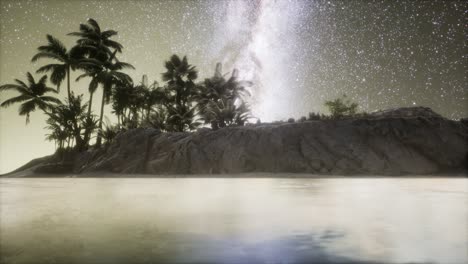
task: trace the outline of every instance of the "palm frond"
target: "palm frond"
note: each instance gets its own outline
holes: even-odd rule
[[[52,73],[50,77],[50,81],[54,84],[57,85],[57,90],[59,91],[60,86],[62,82],[65,78],[67,73],[67,69],[66,67],[62,67],[60,68],[56,68]]]
[[[95,75],[92,73],[85,73],[80,75],[74,80],[77,81],[78,81],[82,79],[83,78],[89,77],[93,77]]]
[[[47,34],[46,36],[48,41],[48,45],[44,46],[41,46],[37,49],[41,52],[47,52],[55,54],[62,57],[62,58],[66,58],[67,56],[67,50],[63,43],[59,40],[51,35]]]
[[[21,105],[19,109],[19,114],[22,115],[26,115],[26,124],[28,124],[30,120],[30,113],[34,111],[36,109],[36,105],[33,99],[22,104]]]
[[[41,85],[45,87],[47,79],[47,75],[43,75],[39,80],[37,84]]]
[[[103,32],[102,31],[101,35],[103,38],[107,38],[107,39],[118,34],[118,32],[113,30],[107,30]]]
[[[62,104],[62,102],[57,98],[50,96],[41,96],[39,97],[42,101],[46,102],[50,102],[58,104]]]
[[[7,107],[11,105],[16,103],[23,102],[32,98],[30,95],[21,95],[9,99],[3,102],[0,106],[5,107]]]
[[[50,92],[54,93],[58,93],[59,92],[55,89],[50,87],[45,87],[44,89],[45,93]]]
[[[132,65],[128,63],[124,62],[117,62],[114,64],[114,68],[115,66],[117,70],[128,69],[134,69],[136,68]]]
[[[123,46],[119,43],[115,41],[107,39],[106,38],[103,42],[103,44],[109,47],[113,48],[119,52],[122,52]]]
[[[30,86],[35,85],[35,81],[34,78],[30,72],[27,72],[26,75]]]
[[[31,60],[31,62],[35,62],[40,59],[42,58],[53,59],[57,60],[61,62],[65,62],[66,59],[63,57],[57,54],[50,52],[42,51],[33,56],[33,57]]]
[[[89,86],[88,90],[91,94],[95,92],[97,89],[99,83],[97,78],[93,78],[90,83]]]
[[[100,27],[97,21],[91,18],[90,17],[87,21],[88,25],[89,23],[97,33],[100,33],[101,31]]]
[[[15,90],[21,93],[22,94],[28,94],[32,93],[28,90],[30,88],[26,88],[21,85],[13,84],[6,84],[1,86],[0,87],[0,92],[3,91],[11,90]]]
[[[27,84],[26,84],[22,81],[18,79],[15,79],[15,82],[22,86],[22,87],[27,89],[28,88]]]
[[[61,64],[48,64],[39,68],[36,72],[37,73],[44,73],[52,71],[54,71],[59,68],[63,67],[67,67],[65,65]]]

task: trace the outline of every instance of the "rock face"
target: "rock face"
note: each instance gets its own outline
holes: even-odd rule
[[[365,118],[332,120],[308,121],[297,123],[269,124],[241,127],[226,128],[215,131],[204,129],[191,133],[164,133],[154,129],[135,129],[119,134],[112,144],[103,150],[80,153],[76,159],[74,168],[75,172],[88,172],[103,171],[119,173],[181,174],[231,173],[254,172],[298,172],[320,174],[353,175],[401,175],[412,174],[416,175],[459,172],[466,171],[468,159],[468,127],[466,122],[448,120],[426,108],[405,108],[371,114]]]

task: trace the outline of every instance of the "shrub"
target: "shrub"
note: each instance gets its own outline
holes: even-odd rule
[[[310,112],[309,115],[308,120],[319,120],[321,119],[321,115],[318,113]]]
[[[325,106],[327,107],[330,112],[332,117],[335,118],[340,118],[346,116],[350,116],[355,115],[357,111],[358,105],[357,103],[352,102],[348,99],[346,95],[342,95],[344,96],[342,98],[338,98],[332,101],[327,101],[325,102]]]

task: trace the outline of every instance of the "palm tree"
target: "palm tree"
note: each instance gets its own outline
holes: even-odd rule
[[[155,111],[151,114],[146,124],[154,128],[167,131],[173,130],[168,128],[169,123],[168,120],[168,114],[167,109],[160,105],[161,106],[157,106]]]
[[[69,142],[74,140],[76,148],[79,150],[84,150],[88,143],[84,137],[83,139],[83,130],[88,130],[89,126],[96,127],[96,121],[94,118],[88,119],[86,113],[87,105],[82,103],[82,95],[78,96],[74,96],[72,92],[71,101],[57,106],[51,111],[47,113],[48,117],[47,122],[48,126],[46,128],[52,130],[51,136],[54,140],[54,134],[61,135],[66,133]]]
[[[80,24],[79,32],[73,32],[68,34],[68,35],[80,37],[78,38],[77,43],[82,46],[92,46],[98,48],[90,51],[90,57],[104,61],[113,53],[109,48],[112,48],[120,53],[124,47],[119,43],[110,39],[112,37],[118,35],[117,31],[112,30],[108,30],[102,31],[97,21],[91,18],[89,18],[85,24]]]
[[[251,118],[249,106],[244,102],[242,102],[238,105],[235,104],[233,100],[229,100],[225,101],[222,100],[217,102],[213,101],[209,101],[205,106],[201,112],[200,110],[201,118],[206,124],[210,124],[214,130],[228,126],[236,125],[238,126],[242,126]]]
[[[46,95],[49,92],[56,93],[58,92],[54,89],[46,86],[47,75],[42,76],[37,83],[35,81],[31,73],[27,71],[28,84],[20,80],[15,79],[16,84],[7,84],[0,86],[0,91],[14,90],[20,93],[20,95],[9,99],[3,102],[0,106],[7,107],[13,104],[18,103],[22,103],[19,109],[19,115],[26,115],[26,124],[28,124],[30,117],[30,113],[34,111],[38,108],[44,111],[48,111],[52,108],[53,104],[61,104],[60,100],[54,97]]]
[[[197,87],[194,82],[197,79],[198,75],[197,71],[194,66],[189,64],[186,55],[181,59],[175,54],[171,56],[170,60],[165,62],[166,72],[162,74],[162,79],[167,83],[166,90],[166,100],[165,104],[168,109],[169,118],[167,119],[171,122],[175,122],[171,126],[181,132],[185,128],[193,129],[199,123],[195,122],[189,122],[187,118],[196,116],[192,104],[194,101],[194,96],[197,92]],[[182,125],[183,124],[192,124],[188,126]],[[173,114],[176,116],[171,116]]]
[[[128,118],[127,111],[130,107],[131,98],[133,95],[133,87],[125,83],[117,84],[112,91],[112,107],[113,111],[112,113],[116,114],[117,118],[119,128],[122,124],[124,127],[127,122]]]
[[[175,54],[171,56],[170,60],[165,62],[166,72],[162,74],[163,81],[167,82],[167,87],[174,98],[174,103],[180,106],[186,104],[190,101],[191,97],[195,92],[196,85],[194,83],[198,76],[198,73],[194,66],[188,64],[187,56],[184,56],[182,60]]]
[[[98,72],[89,72],[81,75],[76,79],[78,80],[84,77],[92,77],[93,79],[90,83],[96,83],[96,89],[100,83],[103,90],[98,130],[101,131],[102,129],[102,123],[104,111],[104,104],[109,103],[112,93],[112,88],[118,85],[125,85],[129,83],[132,84],[133,82],[130,76],[119,71],[125,69],[134,69],[133,65],[123,62],[116,60],[115,64],[111,61],[114,60],[116,52],[114,52],[107,62],[100,62],[96,60],[93,60],[96,65],[100,65],[102,70]],[[101,134],[98,133],[96,144],[99,147],[101,144]]]
[[[245,87],[252,86],[250,82],[238,80],[238,71],[234,69],[230,77],[227,81],[222,73],[222,67],[221,63],[218,63],[213,77],[206,79],[199,89],[199,92],[196,96],[200,115],[205,124],[211,124],[213,129],[233,125],[243,125],[250,117],[250,110],[245,101],[246,97],[251,95]]]
[[[65,130],[66,129],[54,120],[50,118],[46,120],[47,126],[44,128],[51,130],[51,133],[47,134],[46,135],[46,140],[55,142],[56,150],[59,150],[64,148],[64,144],[69,137],[69,133]]]
[[[105,145],[105,146],[109,146],[112,142],[115,137],[117,136],[120,131],[120,128],[117,126],[110,125],[108,121],[106,125],[105,123],[104,129],[103,129],[99,132],[100,136],[104,139]]]
[[[190,107],[185,105],[166,105],[168,115],[166,120],[167,122],[166,127],[166,131],[181,132],[188,130],[193,130],[197,128],[200,124],[196,118],[195,109],[194,107]]]
[[[90,97],[88,105],[88,119],[91,115],[91,111],[94,92],[97,90],[98,84],[98,80],[97,75],[104,70],[104,63],[107,61],[112,62],[112,57],[115,57],[115,52],[122,52],[123,46],[119,43],[110,39],[110,38],[118,34],[113,30],[108,30],[102,31],[97,21],[91,18],[84,24],[80,24],[79,31],[69,33],[68,35],[79,37],[77,44],[85,49],[87,58],[96,60],[101,63],[101,66],[90,67],[87,71],[87,76],[93,77],[89,85],[89,89]],[[114,55],[111,49],[112,47],[114,50]],[[87,138],[91,137],[87,134]]]
[[[136,98],[141,100],[141,106],[140,104],[142,115],[142,119],[144,118],[145,122],[148,123],[153,107],[159,104],[162,104],[166,98],[165,94],[161,87],[158,86],[158,82],[154,81],[152,85],[148,85],[147,76],[143,74],[142,80],[138,88],[140,92],[140,98]]]
[[[80,46],[75,46],[69,50],[57,39],[50,35],[46,35],[49,44],[38,47],[38,53],[34,55],[31,61],[34,62],[42,58],[53,59],[58,61],[59,63],[50,64],[40,67],[37,71],[37,73],[42,73],[51,72],[50,81],[57,86],[57,90],[59,91],[61,83],[67,78],[67,86],[68,100],[72,99],[71,98],[70,75],[70,71],[81,67],[81,68],[85,67],[84,52],[84,48]]]

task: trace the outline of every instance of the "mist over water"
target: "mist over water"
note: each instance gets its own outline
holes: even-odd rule
[[[119,178],[0,179],[0,263],[81,263],[273,263],[466,263],[468,259],[468,225],[468,183],[466,178],[334,178],[330,179],[284,178],[253,178],[257,174],[246,174],[247,178]],[[287,178],[294,175],[282,174]]]

